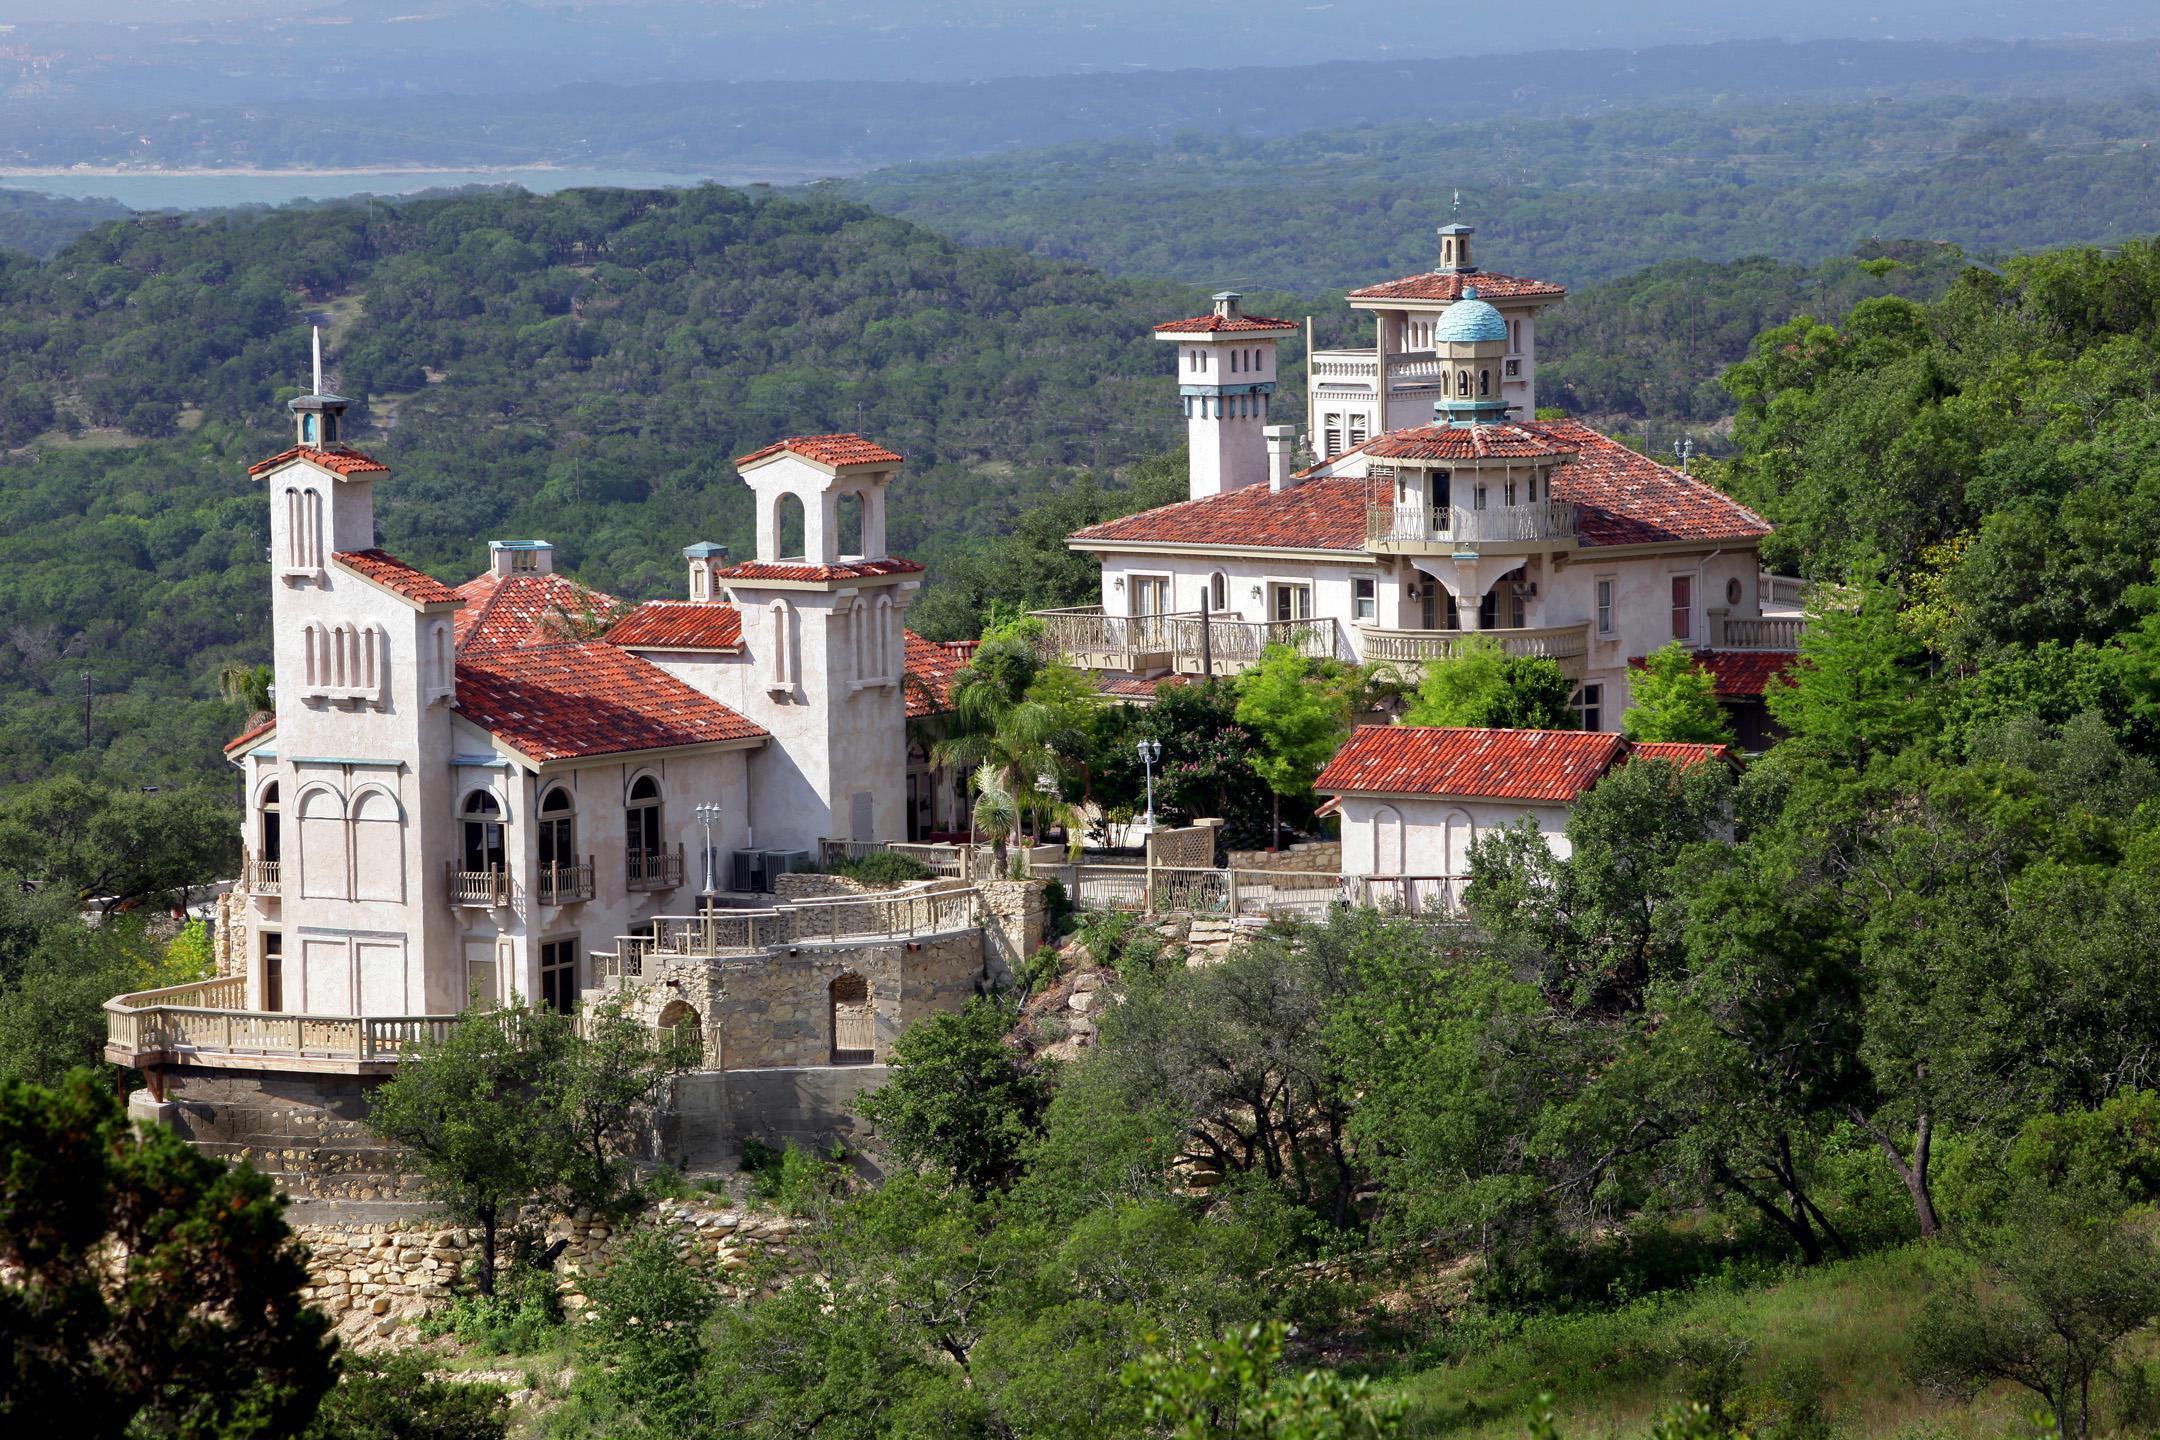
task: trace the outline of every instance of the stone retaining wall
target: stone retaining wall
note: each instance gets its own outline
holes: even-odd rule
[[[1294,844],[1283,850],[1234,850],[1229,852],[1229,868],[1239,870],[1340,874],[1342,859],[1341,841],[1337,840]]]
[[[309,1248],[309,1284],[302,1297],[333,1319],[343,1337],[369,1348],[411,1339],[416,1323],[451,1300],[463,1268],[477,1257],[478,1231],[418,1220],[393,1224],[297,1225],[294,1234]],[[800,1265],[799,1241],[809,1222],[778,1216],[748,1213],[717,1197],[661,1201],[638,1222],[670,1233],[686,1260],[728,1285],[737,1298],[747,1298],[761,1284],[772,1288]],[[624,1233],[589,1217],[555,1218],[544,1227],[549,1240],[568,1242],[555,1267],[567,1310],[574,1314],[588,1304],[579,1286],[581,1276],[604,1268]]]

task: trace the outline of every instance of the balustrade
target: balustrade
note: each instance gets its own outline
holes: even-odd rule
[[[673,889],[682,886],[685,872],[684,849],[679,845],[671,851],[665,848],[654,850],[629,849],[626,853],[626,885],[629,890],[645,892]]]
[[[568,865],[552,863],[540,867],[537,886],[540,904],[557,906],[592,900],[596,892],[595,864],[589,855],[583,863]]]
[[[1573,544],[1578,509],[1573,503],[1548,499],[1522,504],[1478,507],[1389,504],[1368,506],[1368,549],[1391,549],[1506,544]]]

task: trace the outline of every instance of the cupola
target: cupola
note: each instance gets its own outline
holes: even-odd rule
[[[1438,228],[1437,232],[1440,239],[1440,262],[1437,268],[1442,273],[1467,274],[1475,272],[1476,268],[1471,259],[1471,237],[1474,232],[1471,226],[1459,223],[1452,223]]]
[[[343,397],[328,393],[324,389],[321,336],[319,326],[312,331],[312,391],[287,403],[296,419],[296,444],[309,449],[325,449],[343,445],[343,415],[350,402]]]
[[[711,602],[715,597],[713,575],[714,571],[725,566],[728,555],[728,546],[716,542],[699,541],[685,547],[682,552],[688,567],[688,599],[694,602]]]
[[[1461,298],[1448,306],[1434,326],[1433,343],[1447,391],[1435,404],[1435,419],[1442,423],[1457,425],[1489,423],[1505,420],[1510,406],[1502,395],[1505,355],[1509,338],[1508,323],[1496,308],[1477,297],[1477,286],[1465,285]]]

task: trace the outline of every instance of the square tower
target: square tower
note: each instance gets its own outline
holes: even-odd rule
[[[1189,452],[1189,498],[1198,499],[1269,481],[1269,465],[1264,434],[1277,372],[1276,344],[1283,334],[1297,330],[1295,322],[1242,313],[1240,294],[1225,290],[1214,295],[1210,314],[1154,326],[1155,337],[1177,345],[1179,390],[1187,424]]]

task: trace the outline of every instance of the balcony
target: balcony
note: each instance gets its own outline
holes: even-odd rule
[[[446,864],[446,889],[453,907],[498,908],[509,906],[512,896],[512,879],[506,870],[492,867],[484,870],[460,869],[454,861]]]
[[[1309,374],[1319,383],[1323,393],[1372,395],[1377,387],[1378,365],[1373,349],[1314,351],[1309,360]],[[1388,356],[1387,370],[1390,393],[1443,389],[1447,363],[1431,350],[1394,352]]]
[[[369,1073],[394,1064],[407,1049],[421,1041],[441,1042],[458,1020],[456,1016],[336,1016],[246,1010],[246,984],[241,977],[222,978],[116,997],[104,1006],[107,1017],[106,1059],[124,1067],[179,1063],[244,1068],[324,1070],[341,1073]]]
[[[1713,609],[1707,614],[1708,648],[1715,649],[1758,650],[1787,652],[1796,651],[1805,626],[1805,617],[1799,615],[1734,617]]]
[[[255,896],[276,897],[280,895],[281,873],[281,862],[277,860],[264,860],[251,857],[244,862],[244,888]]]
[[[588,856],[584,863],[565,865],[551,863],[540,866],[536,886],[539,902],[544,905],[558,906],[593,900],[595,893],[595,868],[592,857]]]
[[[651,892],[676,889],[682,885],[685,872],[683,848],[679,845],[672,851],[664,849],[649,851],[633,849],[626,852],[626,885],[630,891]]]
[[[1146,673],[1162,671],[1194,675],[1233,676],[1255,665],[1269,646],[1284,645],[1309,658],[1354,659],[1333,619],[1318,617],[1289,621],[1253,621],[1188,612],[1131,617],[1106,615],[1099,606],[1032,612],[1045,625],[1041,648],[1045,656],[1079,668]]]
[[[976,890],[949,882],[927,882],[922,886],[879,895],[786,903],[763,909],[715,908],[691,915],[654,917],[651,934],[619,935],[615,951],[595,954],[597,973],[603,978],[638,980],[656,975],[670,960],[738,957],[783,946],[957,934],[980,926]]]
[[[1547,499],[1525,504],[1489,506],[1481,509],[1461,506],[1377,505],[1368,507],[1367,549],[1376,553],[1414,555],[1523,552],[1574,548],[1577,507],[1572,503]]]
[[[1588,621],[1552,627],[1499,628],[1479,631],[1394,630],[1360,626],[1364,659],[1369,662],[1387,661],[1400,667],[1417,667],[1426,662],[1452,658],[1468,642],[1479,637],[1497,643],[1507,655],[1553,659],[1570,678],[1581,678],[1589,646]]]

